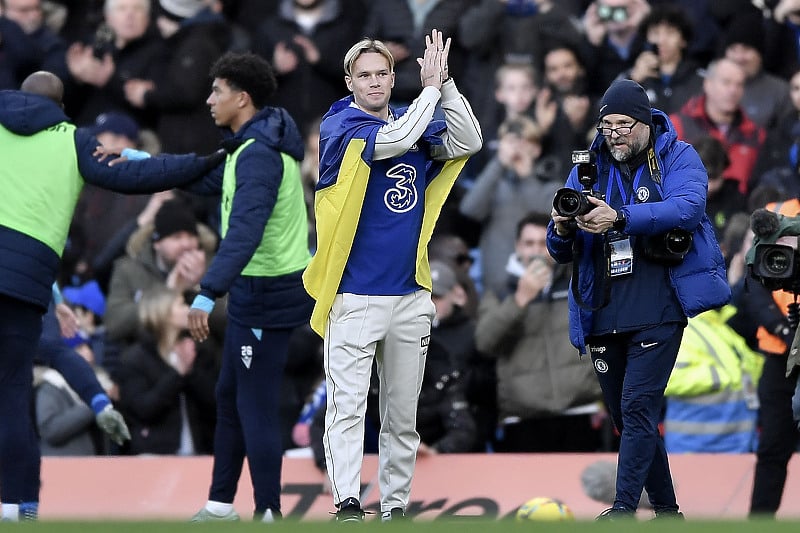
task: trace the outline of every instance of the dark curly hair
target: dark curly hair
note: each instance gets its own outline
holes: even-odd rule
[[[660,4],[653,7],[649,14],[642,21],[639,26],[639,34],[646,38],[648,29],[662,23],[677,29],[687,43],[687,47],[691,44],[694,34],[694,30],[692,21],[684,8],[678,5],[666,4]]]
[[[210,71],[210,77],[224,79],[234,89],[247,92],[256,108],[261,109],[266,106],[269,98],[276,91],[277,83],[272,66],[262,57],[252,53],[240,53],[228,52],[222,56],[215,62]]]

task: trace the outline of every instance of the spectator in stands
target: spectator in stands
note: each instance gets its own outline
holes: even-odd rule
[[[543,142],[543,156],[554,165],[553,173],[563,174],[570,163],[572,150],[585,148],[587,144],[587,135],[593,125],[592,102],[586,91],[586,70],[576,50],[564,45],[547,50],[543,58],[543,67],[544,85],[537,95],[535,106],[535,118],[545,131]]]
[[[745,74],[744,94],[741,101],[741,106],[745,114],[758,125],[768,130],[776,125],[781,114],[790,103],[789,86],[786,80],[767,72],[764,68],[763,59],[765,38],[763,16],[759,13],[752,15],[740,15],[734,18],[725,31],[725,41],[724,56],[738,64],[743,70]]]
[[[750,229],[750,211],[734,214],[728,222],[720,242],[720,247],[725,259],[728,283],[732,288],[732,292],[735,296],[738,291],[743,290],[744,278],[750,269],[745,262],[745,254],[752,245],[753,235]],[[758,189],[754,193],[759,194]]]
[[[746,197],[738,190],[738,182],[725,176],[724,172],[730,166],[730,161],[723,145],[718,139],[710,136],[701,136],[692,143],[708,172],[708,186],[706,204],[706,212],[713,225],[716,237],[720,241],[729,220],[737,213],[746,212]]]
[[[125,195],[90,185],[86,185],[81,193],[72,223],[84,231],[83,253],[73,272],[80,280],[97,279],[104,291],[107,291],[111,268],[110,260],[99,271],[95,269],[98,257],[121,230],[137,217],[147,204],[149,195]],[[139,148],[142,133],[135,119],[129,114],[118,111],[111,111],[97,116],[89,130],[103,146],[118,153],[127,148]],[[161,195],[172,193],[157,193]],[[124,242],[121,247],[124,252]]]
[[[452,38],[448,61],[449,75],[455,79],[461,79],[465,53],[461,44],[459,22],[465,10],[473,4],[475,0],[441,0],[425,2],[402,0],[373,0],[369,5],[368,16],[361,33],[385,43],[389,49],[394,59],[395,82],[392,91],[392,104],[400,106],[409,104],[418,96],[420,85],[418,58],[423,58],[424,44],[423,35],[430,35],[434,28],[442,32],[445,39]]]
[[[69,47],[66,58],[70,73],[76,84],[72,91],[67,92],[66,108],[70,116],[74,116],[78,125],[90,125],[100,113],[116,110],[126,111],[133,116],[140,125],[150,128],[155,128],[155,117],[135,108],[128,103],[125,97],[124,82],[131,78],[152,79],[159,62],[159,56],[162,44],[160,37],[150,23],[151,17],[151,0],[106,0],[104,6],[104,19],[88,42],[75,42]]]
[[[592,452],[601,450],[601,433],[594,423],[601,410],[601,391],[590,360],[576,354],[569,341],[568,298],[571,269],[569,265],[556,265],[546,250],[547,225],[550,219],[547,213],[536,213],[522,217],[517,224],[513,252],[508,255],[505,286],[487,290],[481,302],[475,338],[479,352],[496,363],[499,434],[495,449],[505,452]]]
[[[8,17],[3,7],[4,3],[0,0],[0,90],[7,89],[17,89],[24,78],[36,69],[39,58],[36,47],[33,41],[18,23]]]
[[[225,17],[233,23],[242,27],[247,34],[251,36],[255,36],[259,30],[260,24],[269,17],[275,14],[278,10],[282,0],[216,0],[216,4],[221,4],[221,10]]]
[[[528,212],[549,213],[552,208],[552,200],[556,191],[562,184],[558,176],[545,174],[549,166],[540,165],[539,157],[541,153],[542,129],[534,122],[524,116],[504,121],[499,130],[500,140],[496,156],[487,164],[461,202],[461,213],[484,224],[480,242],[482,281],[484,290],[502,291],[507,283],[506,263],[513,249],[513,237],[516,225],[520,218]]]
[[[36,58],[33,68],[28,74],[36,70],[45,70],[57,75],[65,84],[69,79],[69,72],[66,62],[67,43],[53,31],[45,25],[44,16],[42,8],[42,0],[0,0],[0,14],[7,19],[16,23],[28,37]],[[8,88],[16,89],[17,85]],[[11,38],[16,38],[12,34]]]
[[[539,89],[539,83],[536,71],[532,65],[523,63],[510,63],[501,65],[494,73],[495,89],[493,93],[494,99],[492,105],[485,109],[482,116],[476,115],[481,125],[482,130],[488,132],[483,148],[468,164],[466,173],[473,176],[480,172],[498,149],[498,128],[504,121],[523,116],[534,118],[534,106]]]
[[[579,47],[582,39],[578,27],[562,1],[542,0],[477,0],[468,8],[464,10],[459,23],[459,40],[467,53],[464,90],[480,120],[493,111],[495,105],[492,92],[486,82],[502,64],[517,63],[537,66],[548,49],[561,46]],[[494,131],[495,124],[481,122],[485,131]]]
[[[95,428],[95,415],[91,408],[82,401],[57,371],[49,367],[36,365],[34,369],[35,414],[40,447],[42,456],[89,456],[98,454],[97,434]]]
[[[638,30],[641,23],[649,13],[651,8],[647,0],[596,0],[588,6],[583,18],[584,40],[581,51],[588,69],[589,93],[594,97],[598,97],[620,73],[632,67],[644,48],[645,40]]]
[[[88,361],[99,366],[103,365],[105,349],[105,328],[101,322],[105,313],[105,297],[96,281],[92,280],[78,287],[65,287],[62,292],[66,303],[70,306],[78,321],[78,329],[76,334],[66,338],[65,341]]]
[[[65,302],[55,306],[56,312],[49,310],[43,321],[43,332],[37,353],[34,376],[36,420],[42,455],[93,455],[99,453],[105,454],[115,450],[94,427],[95,422],[102,427],[106,406],[112,411],[111,401],[119,401],[118,387],[94,357],[95,351],[84,344],[70,350],[62,335],[70,336],[70,332],[64,331],[59,332],[59,324],[56,320],[56,314],[63,322]],[[76,289],[69,290],[72,299],[102,312],[96,290],[83,291],[82,296],[94,295],[84,301],[80,298]],[[123,443],[119,436],[109,430],[104,430],[115,440],[114,445]],[[120,423],[124,426],[122,415],[117,413]],[[128,431],[125,427],[124,432],[127,439]]]
[[[90,453],[113,453],[130,436],[122,414],[114,408],[112,401],[118,401],[118,388],[106,371],[97,365],[90,350],[73,350],[65,343],[65,338],[74,335],[79,322],[74,314],[63,300],[60,291],[53,285],[53,299],[59,304],[51,303],[42,320],[42,332],[34,359],[34,364],[42,368],[51,368],[55,371],[52,390],[43,395],[49,400],[41,399],[44,404],[40,409],[36,407],[38,425],[48,425],[47,429],[40,428],[40,437],[45,438],[53,437],[56,442],[50,442],[59,448],[59,453],[64,451],[63,445],[72,450],[72,442],[64,442],[64,438],[74,434],[72,430],[86,429],[80,421],[64,425],[56,419],[50,420],[65,409],[80,411],[75,405],[73,393],[80,398],[80,402],[90,407],[97,425],[111,441],[94,439],[96,448]],[[72,392],[59,390],[64,382]],[[34,400],[40,405],[40,397]]]
[[[786,106],[776,125],[768,129],[765,142],[761,150],[753,179],[756,186],[761,184],[775,187],[784,193],[787,198],[795,198],[800,197],[800,180],[797,175],[800,168],[800,68],[789,77],[790,97],[790,104]]]
[[[731,163],[724,173],[738,182],[740,192],[747,194],[754,167],[765,138],[765,131],[751,120],[740,106],[744,91],[745,73],[738,64],[727,58],[715,60],[709,65],[703,85],[703,94],[692,98],[676,113],[669,115],[678,137],[690,143],[705,135],[709,135],[720,140],[725,147]]]
[[[215,415],[214,389],[218,372],[218,364],[211,358],[203,358],[196,349],[194,341],[187,335],[189,308],[179,290],[152,287],[143,293],[138,303],[139,322],[144,332],[139,341],[123,352],[116,374],[119,390],[119,404],[131,430],[130,454],[171,454],[184,455],[207,454],[212,453]]]
[[[139,323],[138,303],[144,291],[152,288],[173,289],[192,298],[196,293],[198,283],[205,273],[217,243],[215,235],[206,227],[198,223],[190,208],[178,198],[163,203],[154,217],[154,222],[137,229],[128,242],[126,256],[119,259],[113,267],[107,303],[105,321],[108,341],[115,343],[117,352],[139,340]],[[217,331],[224,330],[225,318],[223,306],[219,306],[220,310],[212,314]],[[215,336],[213,346],[206,344],[201,348],[215,352],[221,341]],[[109,361],[109,368],[113,368],[113,361]]]
[[[74,2],[62,3],[66,9],[62,24],[58,30],[58,32],[68,43],[72,43],[84,40],[95,33],[98,27],[103,23],[104,15],[105,0],[90,0],[85,2]]]
[[[797,32],[800,27],[800,0],[779,0],[772,10],[771,15],[765,22],[765,34],[764,65],[767,70],[785,79],[789,79],[800,67],[800,44],[797,37]]]
[[[495,395],[496,385],[494,365],[482,358],[475,345],[475,318],[467,312],[473,303],[470,290],[471,280],[463,278],[455,264],[446,261],[431,259],[432,291],[431,296],[436,309],[431,332],[431,348],[433,352],[434,365],[438,365],[430,375],[429,380],[442,376],[450,376],[443,381],[458,381],[457,388],[466,400],[471,422],[464,417],[464,427],[458,428],[459,415],[455,414],[460,407],[456,405],[440,404],[440,416],[434,426],[443,430],[449,426],[454,436],[447,440],[457,440],[463,444],[447,446],[452,451],[484,451],[490,449],[490,442],[493,438],[496,424],[496,404]],[[432,397],[428,392],[425,409],[429,414],[434,411]],[[448,422],[443,414],[453,412],[453,420]],[[429,430],[426,434],[429,443],[435,440]],[[423,378],[423,392],[427,387]],[[445,388],[438,384],[435,388]],[[427,355],[430,361],[432,352]],[[460,433],[461,438],[454,437]]]
[[[209,113],[206,101],[210,81],[208,73],[212,65],[228,47],[230,39],[230,28],[222,16],[213,12],[207,5],[207,0],[159,0],[156,23],[163,40],[160,55],[155,58],[156,65],[150,70],[151,77],[145,77],[132,74],[124,83],[125,98],[130,106],[156,116],[156,131],[164,151],[169,153],[206,152],[213,151],[220,143],[222,136]]]
[[[645,48],[636,59],[631,69],[625,71],[622,75],[640,83],[646,90],[652,106],[662,110],[668,114],[676,112],[692,97],[701,93],[703,80],[699,70],[699,66],[688,54],[693,35],[692,24],[683,8],[677,5],[667,4],[656,4],[639,27],[640,34],[646,41]]]
[[[436,231],[430,241],[428,247],[429,259],[442,261],[454,267],[459,284],[463,287],[467,294],[467,301],[462,306],[462,310],[470,317],[476,317],[477,311],[480,275],[480,269],[479,264],[475,269],[476,263],[471,251],[463,239],[457,235],[443,231]]]
[[[276,70],[278,88],[272,100],[273,105],[284,107],[293,116],[304,135],[309,133],[314,121],[328,110],[330,103],[344,97],[348,91],[341,78],[341,60],[352,42],[360,37],[361,27],[349,6],[347,0],[283,0],[277,12],[265,20],[255,34],[254,51],[269,60]]]

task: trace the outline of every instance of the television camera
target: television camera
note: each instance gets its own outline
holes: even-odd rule
[[[781,237],[792,236],[800,236],[800,216],[788,217],[763,209],[757,209],[751,216],[751,228],[755,234],[753,245],[747,252],[745,261],[753,277],[769,290],[783,290],[794,294],[794,301],[788,305],[787,320],[790,326],[796,329],[800,323],[800,267],[800,253],[796,247],[777,243]],[[798,342],[796,335],[793,350]]]

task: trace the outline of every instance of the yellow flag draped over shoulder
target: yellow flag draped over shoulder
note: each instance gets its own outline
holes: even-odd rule
[[[355,236],[370,174],[370,162],[373,151],[376,128],[370,134],[363,137],[357,135],[365,129],[347,128],[352,113],[358,113],[358,121],[363,127],[364,113],[349,107],[349,97],[335,103],[323,121],[321,134],[320,181],[315,198],[315,210],[318,248],[303,276],[304,285],[307,291],[316,301],[310,322],[313,330],[323,337],[332,303],[339,287]],[[431,277],[427,251],[427,246],[446,198],[469,157],[464,157],[445,162],[431,179],[425,191],[425,206],[416,259],[416,280],[424,288],[431,290]],[[344,145],[338,149],[335,142],[327,143],[326,133],[331,130],[338,131]],[[338,166],[335,160],[342,151],[341,162]],[[378,119],[374,119],[380,125],[384,123]],[[343,136],[341,130],[348,130]]]

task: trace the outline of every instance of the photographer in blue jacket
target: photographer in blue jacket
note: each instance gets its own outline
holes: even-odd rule
[[[730,297],[723,258],[705,211],[707,175],[699,156],[689,144],[678,140],[667,115],[651,107],[644,89],[634,81],[621,79],[612,83],[601,100],[596,137],[588,151],[573,154],[574,167],[564,188],[556,193],[547,239],[548,250],[558,263],[574,262],[569,305],[571,343],[583,353],[589,351],[608,409],[621,436],[614,505],[597,519],[614,519],[634,516],[643,487],[647,492],[657,517],[683,517],[678,509],[665,448],[658,427],[665,387],[675,362],[687,318],[727,303]]]

